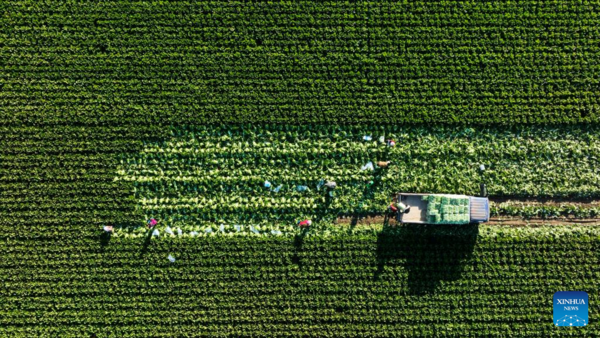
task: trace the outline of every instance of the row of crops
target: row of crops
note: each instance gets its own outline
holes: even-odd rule
[[[600,227],[588,226],[517,228],[464,225],[391,226],[387,224],[335,224],[336,216],[381,215],[396,191],[477,194],[482,181],[492,196],[503,198],[490,206],[493,216],[533,218],[597,218],[600,213],[599,128],[600,2],[593,0],[454,1],[440,0],[390,1],[131,1],[71,2],[8,0],[0,4],[0,337],[430,337],[507,337],[598,336]],[[552,294],[569,289],[589,292],[590,326],[570,330],[552,325]],[[313,219],[310,230],[299,230],[297,220]],[[322,184],[330,179],[338,183],[332,194]],[[159,220],[154,230],[144,226],[149,217]],[[115,234],[102,232],[105,225],[115,225]],[[392,161],[386,169],[377,162]]]
[[[324,226],[302,237],[285,216],[280,219],[282,235],[271,235],[271,228],[257,224],[255,229],[268,236],[255,235],[234,210],[230,211],[219,196],[273,197],[276,201],[303,196],[291,187],[304,183],[312,188],[306,197],[327,197],[315,188],[320,178],[335,179],[339,184],[329,209],[315,215],[327,218],[352,192],[353,179],[357,185],[377,180],[378,170],[360,170],[366,162],[390,159],[396,162],[373,187],[371,200],[368,191],[360,209],[360,200],[351,200],[350,210],[376,211],[387,204],[386,189],[420,189],[412,180],[394,178],[403,166],[417,171],[423,163],[436,163],[413,174],[432,190],[439,176],[449,180],[447,192],[477,193],[477,184],[457,184],[453,175],[427,176],[425,169],[446,173],[454,165],[465,182],[479,179],[478,166],[485,163],[489,190],[507,187],[507,194],[529,196],[525,183],[530,179],[552,196],[597,198],[596,183],[582,196],[586,181],[577,179],[596,166],[598,128],[590,126],[488,128],[380,126],[257,126],[156,127],[150,126],[97,128],[72,125],[47,128],[27,127],[2,127],[1,131],[0,250],[5,258],[0,261],[0,321],[0,335],[10,337],[79,337],[94,332],[100,337],[173,337],[328,336],[368,337],[411,336],[559,336],[565,333],[551,325],[551,296],[557,290],[585,290],[591,295],[598,293],[598,230],[594,227],[561,227],[530,229],[512,229],[483,227],[407,227],[386,230]],[[245,226],[239,235],[233,221],[222,234],[218,219],[201,222],[191,218],[182,224],[181,216],[193,216],[195,207],[178,204],[179,195],[214,199],[221,218],[229,217]],[[120,231],[110,238],[100,235],[103,224],[137,225],[152,215],[158,218],[160,235],[148,239],[144,230],[134,237]],[[576,209],[566,206],[521,205],[511,202],[497,204],[497,212],[536,213],[553,208],[555,213],[594,212],[595,208]],[[288,153],[289,168],[308,170],[303,177],[280,174],[272,168],[295,172],[283,165]],[[558,175],[553,170],[571,170],[555,188],[544,177]],[[530,157],[548,161],[545,170],[525,164]],[[264,179],[270,179],[274,187],[285,184],[278,193],[264,189]],[[397,141],[393,149],[379,142],[380,135]],[[213,228],[211,235],[188,237],[193,230],[201,234],[207,225]],[[276,209],[258,211],[271,220],[278,215]],[[327,171],[328,167],[348,170],[343,177]],[[596,335],[595,325],[576,333]],[[449,166],[444,169],[438,153],[444,154]],[[590,324],[598,309],[590,304]],[[218,186],[210,180],[231,176]],[[315,213],[310,209],[296,216],[308,217]],[[184,191],[182,178],[193,177]],[[165,226],[170,225],[175,236],[167,235]],[[532,175],[527,179],[518,177],[522,171]],[[161,205],[178,207],[172,213]],[[497,179],[515,184],[493,184]],[[186,232],[179,237],[178,227]],[[251,210],[240,214],[258,214]]]
[[[383,214],[396,192],[425,192],[475,195],[479,193],[479,183],[484,181],[491,196],[541,198],[594,199],[600,198],[600,175],[596,172],[600,161],[600,129],[591,126],[516,128],[414,127],[302,126],[272,126],[258,125],[214,126],[173,128],[161,139],[146,141],[138,153],[122,154],[115,181],[130,182],[145,219],[156,218],[168,225],[205,231],[197,226],[222,223],[230,229],[235,224],[290,225],[302,219],[309,218],[331,222],[340,215],[365,214]],[[537,217],[566,215],[591,216],[597,214],[597,206],[578,207],[564,206],[529,206],[516,203],[492,204],[493,214],[521,215]],[[337,186],[332,195],[322,186],[322,181],[335,181]],[[381,161],[392,161],[388,167],[377,167]],[[385,143],[391,138],[397,143],[393,148]],[[484,172],[479,171],[482,163],[486,168]]]
[[[552,321],[552,295],[557,290],[587,290],[591,300],[598,294],[600,229],[595,227],[547,228],[526,229],[460,226],[451,230],[446,226],[408,226],[379,232],[361,231],[350,234],[307,236],[301,241],[288,237],[211,236],[193,240],[182,238],[158,238],[144,252],[139,239],[115,238],[103,246],[93,237],[83,235],[61,243],[33,240],[0,241],[0,248],[5,258],[0,261],[0,277],[4,284],[0,291],[0,332],[3,337],[87,337],[93,332],[99,337],[132,337],[401,337],[450,336],[473,337],[556,337],[571,334],[594,336],[598,334],[598,302],[590,301],[590,326],[574,330],[554,327]],[[168,254],[177,260],[169,263]]]
[[[599,117],[598,69],[600,64],[599,21],[600,5],[597,1],[448,1],[444,0],[392,1],[230,1],[225,5],[218,1],[164,1],[134,2],[122,0],[82,3],[75,6],[69,3],[9,0],[0,2],[0,12],[5,13],[0,38],[0,106],[0,123],[64,124],[105,125],[134,122],[144,124],[248,122],[311,123],[317,122],[354,123],[386,122],[391,123],[475,123],[484,124],[597,122]]]

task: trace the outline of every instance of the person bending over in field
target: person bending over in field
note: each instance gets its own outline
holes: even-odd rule
[[[308,220],[305,220],[298,222],[298,226],[301,228],[308,228],[312,223],[312,221],[307,219]]]
[[[390,161],[380,161],[376,163],[379,168],[385,168],[389,166],[392,162]]]

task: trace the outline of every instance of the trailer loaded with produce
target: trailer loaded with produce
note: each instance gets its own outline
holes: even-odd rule
[[[485,197],[473,197],[464,195],[442,194],[423,194],[401,193],[396,196],[396,204],[401,207],[397,215],[397,220],[402,223],[427,224],[459,224],[480,223],[489,221],[489,200]]]

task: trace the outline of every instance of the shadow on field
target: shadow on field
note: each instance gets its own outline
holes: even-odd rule
[[[147,252],[150,244],[151,242],[152,236],[154,229],[154,228],[148,230],[146,236],[141,250],[139,256],[140,258],[144,256]]]
[[[334,198],[329,195],[329,191],[325,188],[325,204],[317,215],[315,219],[313,219],[313,226],[317,226],[322,222],[327,223],[332,222],[338,216],[331,213],[329,209],[332,203]],[[292,257],[292,263],[297,265],[300,268],[302,268],[302,264],[300,254],[303,250],[304,240],[306,236],[309,232],[311,228],[305,228],[300,230],[300,232],[295,235],[293,244],[294,248],[294,253]]]
[[[294,246],[294,253],[292,257],[292,263],[298,265],[299,268],[302,268],[302,263],[300,257],[300,253],[303,249],[304,239],[307,234],[309,230],[305,228],[301,230],[301,232],[295,235],[293,244]]]
[[[451,281],[459,279],[463,271],[463,267],[467,264],[472,256],[480,228],[476,224],[462,225],[424,225],[406,224],[393,228],[387,226],[379,233],[377,241],[377,269],[374,276],[375,280],[385,277],[386,266],[395,266],[402,265],[408,273],[408,289],[410,294],[419,295],[433,293],[442,281]]]
[[[99,235],[100,247],[101,251],[104,251],[106,247],[109,243],[111,238],[111,234],[105,231],[101,231],[103,232]]]

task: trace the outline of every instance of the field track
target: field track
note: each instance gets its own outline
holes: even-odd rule
[[[486,225],[503,226],[524,226],[561,225],[600,225],[600,217],[590,218],[564,217],[551,217],[547,218],[533,217],[509,216],[492,216]],[[497,203],[521,203],[525,206],[554,206],[567,205],[579,208],[586,208],[597,207],[600,205],[600,201],[596,200],[568,200],[546,199],[525,199],[503,198],[497,198],[491,197],[490,201]],[[338,217],[337,222],[339,224],[365,225],[378,224],[382,224],[386,222],[386,217],[383,213],[379,215],[372,215],[364,217],[358,217],[355,215],[345,215]],[[393,226],[397,223],[393,218],[389,218],[388,224]]]

